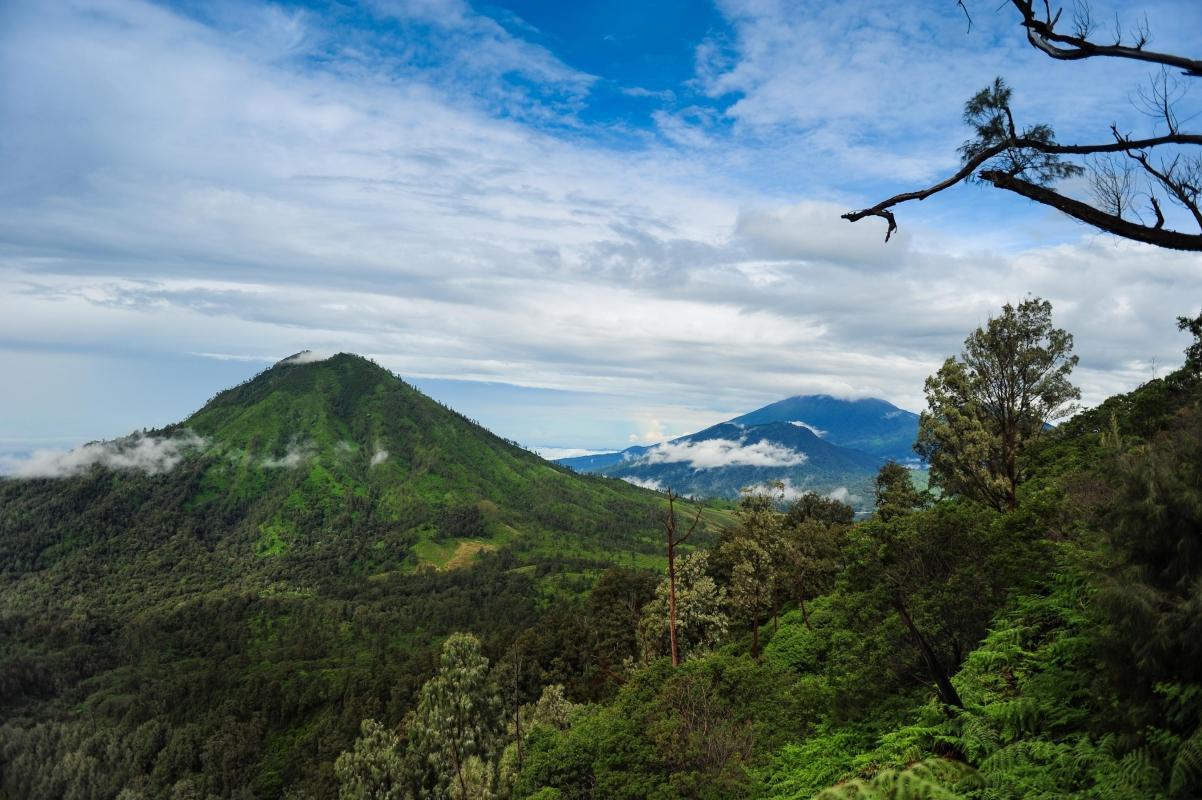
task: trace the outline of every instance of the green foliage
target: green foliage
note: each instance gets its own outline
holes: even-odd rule
[[[967,162],[993,147],[1022,139],[1041,144],[1053,144],[1055,140],[1053,129],[1044,123],[1024,128],[1020,133],[1015,124],[1011,108],[1012,91],[1000,76],[989,86],[981,90],[966,103],[963,115],[965,123],[974,129],[975,137],[959,147],[962,158]],[[1047,185],[1061,179],[1077,176],[1083,174],[1083,167],[1065,161],[1055,154],[1042,153],[1029,147],[1011,146],[981,167],[1000,170],[1013,177],[1020,177],[1040,185]]]
[[[1025,480],[1019,457],[1034,439],[1044,436],[1048,425],[1074,412],[1071,402],[1081,394],[1067,379],[1079,359],[1072,355],[1073,336],[1052,326],[1050,302],[1030,297],[1017,306],[1005,304],[1000,315],[969,335],[959,358],[950,358],[924,384],[929,408],[920,417],[918,439],[914,449],[931,464],[930,483],[950,494],[966,497],[1002,510],[1017,507],[1017,486]]]
[[[815,492],[805,492],[788,506],[785,512],[784,526],[793,527],[805,522],[816,522],[826,525],[847,525],[853,522],[855,513],[851,506],[839,500],[821,495]]]
[[[374,719],[364,719],[361,726],[361,732],[352,749],[340,755],[333,766],[339,783],[338,800],[402,800],[405,796],[405,773],[397,736]]]
[[[729,617],[726,609],[727,591],[708,574],[709,552],[699,551],[682,558],[678,566],[676,594],[676,632],[679,651],[682,659],[699,657],[712,649],[725,638],[729,627]],[[669,653],[668,608],[669,601],[667,579],[663,579],[657,587],[655,597],[643,606],[638,629],[638,638],[644,661]]]
[[[486,796],[492,787],[488,766],[497,748],[502,727],[501,710],[495,687],[489,680],[488,661],[482,654],[479,639],[469,634],[455,633],[444,642],[439,659],[438,671],[421,689],[414,717],[409,725],[410,754],[414,762],[421,765],[418,780],[422,793],[434,798],[453,797],[462,800]]]
[[[894,461],[889,461],[881,467],[874,482],[875,513],[883,520],[888,520],[893,517],[911,512],[921,504],[922,497],[914,485],[910,470]]]

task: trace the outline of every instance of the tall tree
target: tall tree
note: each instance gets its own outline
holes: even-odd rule
[[[931,484],[952,494],[965,496],[1001,510],[1017,506],[1017,489],[1023,478],[1019,456],[1031,441],[1044,434],[1050,424],[1075,412],[1079,391],[1068,379],[1079,358],[1072,354],[1073,337],[1052,324],[1052,304],[1038,298],[1029,298],[1017,306],[1005,305],[1001,314],[967,337],[960,358],[952,357],[924,384],[929,407],[920,417],[918,439],[914,448],[931,465]]]
[[[422,782],[432,798],[460,797],[467,798],[478,796],[481,783],[480,764],[488,765],[497,741],[502,715],[499,701],[489,678],[488,659],[482,655],[479,640],[468,633],[455,633],[445,641],[441,651],[437,673],[422,687],[410,732],[411,747],[431,771]]]
[[[883,519],[888,519],[901,514],[910,512],[920,505],[922,498],[913,483],[910,470],[895,461],[888,461],[878,472],[874,482],[874,493],[876,514]]]
[[[680,559],[676,587],[676,642],[681,660],[699,656],[714,648],[726,636],[729,626],[727,611],[727,594],[724,588],[716,583],[709,573],[709,552],[702,550],[690,554]],[[669,584],[666,577],[657,588],[655,598],[645,605],[639,625],[638,637],[644,658],[649,659],[670,653],[668,622]]]
[[[675,504],[679,497],[669,488],[667,492],[668,506],[664,520],[666,546],[668,565],[668,601],[667,616],[671,657],[673,666],[678,666],[680,661],[679,649],[677,639],[677,591],[676,558],[677,548],[691,537],[696,529],[700,519],[702,507],[698,506],[696,513],[686,532],[681,535],[678,531],[678,523]]]
[[[783,515],[776,510],[776,498],[760,493],[748,493],[741,499],[738,512],[739,524],[734,535],[721,545],[728,550],[728,558],[733,566],[731,578],[730,595],[734,605],[750,623],[753,635],[752,656],[759,657],[759,629],[763,615],[771,609],[775,621],[778,611],[777,581],[784,558]]]
[[[350,750],[342,753],[335,762],[335,774],[339,782],[339,800],[402,800],[405,796],[405,774],[403,758],[398,748],[399,742],[398,736],[374,719],[364,719],[361,724],[361,733]]]
[[[1135,136],[1112,124],[1105,141],[1077,144],[1057,143],[1052,127],[1043,123],[1021,126],[1016,122],[1011,90],[1000,77],[965,104],[964,119],[975,135],[961,146],[962,166],[956,173],[926,188],[897,194],[873,206],[842,215],[853,222],[872,216],[887,220],[886,242],[898,228],[893,208],[904,202],[922,200],[962,182],[975,181],[1017,194],[1116,236],[1172,249],[1202,252],[1202,133],[1186,129],[1193,117],[1183,118],[1177,106],[1189,87],[1184,83],[1202,76],[1202,59],[1155,51],[1146,47],[1150,35],[1146,25],[1138,25],[1125,37],[1117,23],[1113,39],[1106,42],[1086,0],[1077,0],[1070,20],[1062,18],[1062,10],[1045,0],[1008,0],[1018,13],[1031,45],[1053,59],[1072,61],[1104,57],[1160,66],[1161,71],[1138,96],[1136,107],[1151,123],[1145,135]],[[1093,195],[1087,202],[1053,188],[1058,180],[1088,173]],[[1167,226],[1165,203],[1179,207],[1181,221],[1198,232],[1175,230]],[[1065,157],[1082,159],[1081,163],[1066,161]],[[1147,205],[1141,209],[1137,200],[1146,199]],[[967,12],[965,0],[955,0]]]
[[[825,523],[815,519],[806,519],[784,527],[784,552],[788,565],[787,575],[791,577],[795,595],[806,627],[812,629],[806,601],[831,590],[838,570],[842,544],[851,523]]]

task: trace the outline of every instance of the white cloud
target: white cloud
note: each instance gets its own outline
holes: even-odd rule
[[[153,475],[169,472],[177,466],[188,453],[204,448],[207,440],[191,431],[169,437],[157,437],[139,433],[116,440],[89,443],[68,451],[37,449],[27,457],[7,459],[0,465],[0,470],[15,478],[62,478],[86,472],[95,466],[113,470],[138,470]]]
[[[637,460],[649,464],[674,463],[683,462],[698,470],[734,466],[779,467],[795,466],[805,463],[808,457],[804,453],[766,441],[759,441],[748,444],[744,440],[711,439],[699,441],[667,442],[653,447]]]
[[[532,450],[539,456],[547,460],[554,461],[560,459],[583,456],[605,454],[615,452],[612,450],[598,450],[583,448],[541,447],[536,447]]]
[[[664,487],[661,481],[654,479],[646,479],[633,476],[625,476],[621,479],[630,484],[655,491],[663,491]]]
[[[304,364],[315,363],[327,360],[334,354],[330,353],[320,353],[309,350],[305,350],[281,360],[278,364]]]
[[[271,469],[289,469],[297,467],[313,458],[316,454],[316,449],[312,442],[293,442],[288,445],[284,454],[279,457],[266,457],[259,462],[261,467]]]
[[[792,425],[806,429],[813,433],[818,437],[822,437],[826,435],[827,431],[822,430],[810,424],[803,421],[789,421]]]
[[[851,493],[847,487],[840,486],[826,495],[827,498],[855,506],[861,502],[862,498],[861,496]]]
[[[373,455],[370,461],[370,466],[374,467],[385,462],[389,456],[389,452],[384,449],[378,449]]]
[[[923,379],[999,306],[1031,292],[1053,300],[1057,323],[1075,334],[1087,403],[1180,365],[1185,339],[1173,329],[1176,314],[1196,314],[1202,291],[1202,259],[1108,240],[974,186],[909,209],[901,221],[910,239],[882,244],[879,226],[845,223],[837,214],[876,195],[875,175],[923,176],[955,160],[960,90],[983,82],[975,74],[943,75],[950,60],[993,41],[994,21],[967,38],[953,2],[931,22],[836,4],[723,3],[736,25],[734,49],[710,42],[703,78],[737,125],[732,141],[718,141],[701,112],[671,115],[682,128],[672,149],[650,143],[622,150],[590,145],[571,108],[589,81],[543,52],[524,75],[539,96],[520,98],[502,73],[530,50],[461,3],[398,3],[385,12],[455,31],[446,41],[484,43],[438,75],[370,53],[350,54],[317,17],[263,11],[243,27],[256,35],[230,36],[155,4],[110,0],[101,15],[70,3],[9,3],[0,26],[0,76],[0,104],[7,167],[0,172],[0,341],[27,351],[103,352],[259,360],[269,353],[358,351],[409,377],[498,382],[604,396],[622,427],[599,441],[659,442],[791,394],[874,395],[919,410]],[[29,400],[0,399],[1,434],[33,434]],[[987,53],[964,64],[1020,70],[1029,84],[1051,74],[1037,53],[1033,70]],[[1050,86],[1044,96],[1070,100],[1065,115],[1088,109],[1094,96]],[[565,441],[515,428],[498,432],[525,441]],[[930,141],[891,143],[914,123]],[[872,136],[845,136],[879,110]],[[545,127],[522,123],[549,110],[560,115]],[[527,117],[496,112],[498,105],[527,108]],[[875,86],[877,55],[891,75]],[[1073,64],[1055,81],[1084,74]]]

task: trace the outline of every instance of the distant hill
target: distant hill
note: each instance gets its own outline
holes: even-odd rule
[[[903,463],[916,460],[912,447],[917,435],[919,417],[884,400],[873,398],[847,400],[825,395],[812,395],[787,398],[730,420],[735,423],[754,425],[775,422],[793,422],[804,424],[829,443],[862,451],[886,459],[892,459]]]
[[[786,481],[790,495],[801,491],[836,492],[862,511],[871,505],[871,482],[883,461],[891,459],[906,463],[918,463],[911,448],[917,434],[918,416],[879,399],[843,400],[826,395],[788,398],[699,432],[656,445],[632,447],[622,451],[562,459],[557,462],[580,472],[609,475],[651,488],[669,488],[699,496],[735,497],[743,487],[761,485],[771,481]]]

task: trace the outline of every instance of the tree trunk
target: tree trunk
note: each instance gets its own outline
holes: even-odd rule
[[[907,609],[901,601],[897,600],[893,603],[897,611],[923,655],[929,674],[934,680],[938,689],[940,697],[944,704],[963,709],[963,704],[957,692],[951,682],[946,669],[934,650],[915,625]]]
[[[758,611],[753,614],[753,638],[752,655],[754,659],[759,660],[759,633],[760,623]]]
[[[668,541],[668,567],[669,589],[669,628],[670,648],[672,663],[674,667],[679,665],[679,657],[676,633],[676,593],[675,548],[670,531]]]
[[[778,631],[779,609],[778,592],[776,582],[774,581],[772,588],[773,620],[773,630],[774,634]]]
[[[806,586],[804,576],[798,579],[798,600],[804,623],[808,630],[813,630],[809,617],[805,599],[806,595]]]

